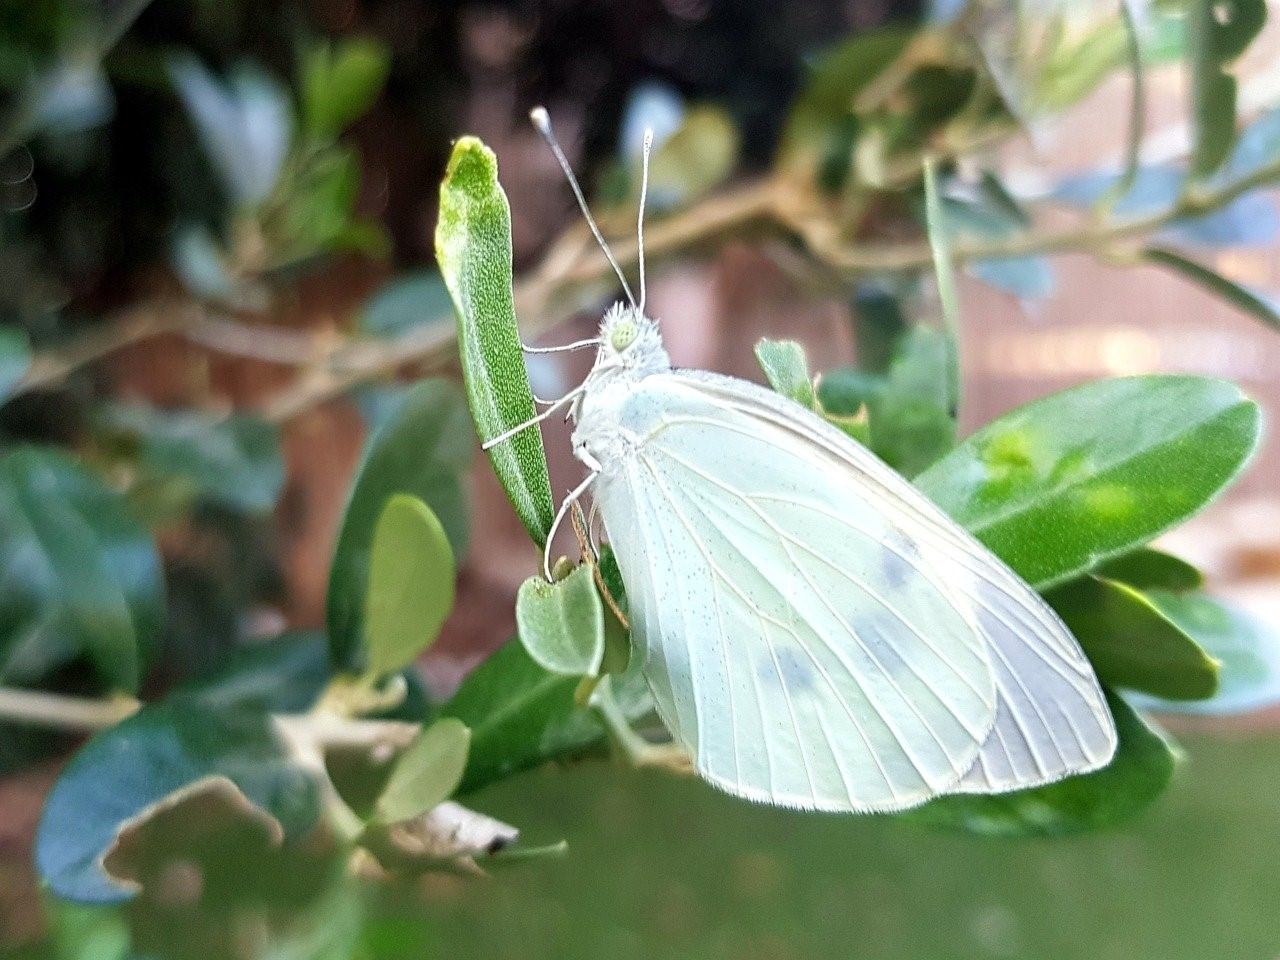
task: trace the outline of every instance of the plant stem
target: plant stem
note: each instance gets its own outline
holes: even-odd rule
[[[141,705],[137,700],[127,697],[108,699],[89,699],[39,691],[0,687],[0,718],[7,721],[74,732],[94,732],[114,726],[137,711]]]
[[[68,374],[116,350],[163,333],[179,333],[211,349],[301,367],[300,377],[261,406],[259,413],[275,423],[285,421],[340,396],[363,383],[392,375],[401,368],[433,369],[451,360],[455,352],[456,330],[448,316],[389,341],[349,341],[327,350],[298,338],[272,340],[266,357],[261,344],[247,346],[243,332],[196,303],[145,305],[59,349],[38,354],[18,391],[42,388],[60,383]],[[756,224],[796,234],[815,260],[849,280],[868,274],[929,268],[933,258],[928,241],[876,245],[844,243],[826,214],[812,212],[812,202],[780,178],[750,183],[712,196],[649,228],[645,251],[652,260],[689,250]],[[1242,194],[1280,179],[1279,158],[1233,183],[1192,191],[1164,210],[1142,216],[1023,234],[1005,239],[956,242],[950,249],[952,263],[1078,251],[1105,255],[1116,244],[1145,237],[1176,220],[1221,208]],[[517,311],[528,339],[557,325],[601,291],[612,271],[602,254],[589,245],[585,228],[566,230],[535,270],[515,286]],[[631,239],[615,245],[617,260],[626,266],[637,258],[637,244]]]

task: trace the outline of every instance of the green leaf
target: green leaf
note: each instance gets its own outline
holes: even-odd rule
[[[1129,585],[1088,575],[1049,591],[1045,596],[1081,644],[1099,677],[1111,686],[1137,690],[1172,700],[1201,700],[1212,696],[1218,687],[1218,663],[1144,595]]]
[[[1130,110],[1123,171],[1109,194],[1109,198],[1114,201],[1128,194],[1137,179],[1141,158],[1141,147],[1146,125],[1146,87],[1143,57],[1143,33],[1145,25],[1145,2],[1140,4],[1138,0],[1120,0],[1121,21],[1125,31],[1131,81]]]
[[[1259,433],[1258,407],[1230,383],[1207,378],[1159,375],[1099,381],[1054,394],[1009,413],[975,433],[916,480],[918,486],[1031,584],[1044,588],[1073,578],[1107,559],[1132,550],[1199,511],[1235,477],[1256,446]]]
[[[354,667],[361,647],[371,545],[375,525],[389,499],[399,492],[423,499],[439,519],[456,559],[465,555],[467,540],[467,504],[463,479],[471,454],[472,439],[465,407],[453,386],[441,380],[425,380],[414,387],[370,438],[345,511],[336,546],[327,599],[327,620],[334,663],[341,667]]]
[[[273,255],[272,266],[278,268],[298,263],[322,254],[352,249],[363,250],[374,255],[382,253],[386,243],[379,229],[361,225],[355,218],[360,185],[360,167],[358,155],[347,147],[331,147],[318,152],[289,180],[289,189],[282,199],[277,217],[267,225],[266,239]]]
[[[924,166],[924,185],[927,239],[930,249],[942,313],[943,326],[950,334],[953,340],[958,340],[960,309],[950,249],[950,237],[944,206],[940,197],[935,164],[931,159],[927,159]],[[958,367],[948,372],[951,381],[948,386],[953,397],[959,397]]]
[[[159,558],[148,534],[130,514],[121,497],[69,457],[57,450],[23,447],[0,457],[0,568],[10,571],[0,586],[0,677],[33,677],[80,654],[86,655],[104,681],[119,690],[136,691],[143,664],[158,634],[165,613],[164,587]]]
[[[412,495],[398,494],[388,499],[375,528],[371,548],[366,617],[367,672],[374,677],[384,677],[409,665],[434,642],[453,605],[455,570],[451,548],[439,520],[426,504]]]
[[[195,493],[212,503],[247,512],[267,512],[275,506],[284,483],[285,473],[278,427],[250,415],[215,416],[199,411],[166,412],[138,404],[107,404],[95,412],[100,429],[135,446],[143,467],[161,478],[186,481]]]
[[[1268,296],[1230,279],[1202,264],[1168,248],[1152,247],[1143,252],[1143,259],[1169,269],[1224,300],[1242,312],[1260,321],[1273,329],[1280,330],[1280,306]]]
[[[957,399],[950,389],[954,381],[955,350],[951,336],[940,330],[919,326],[909,330],[900,342],[888,375],[869,401],[870,440],[873,451],[905,476],[915,476],[954,447],[956,434],[955,408]]]
[[[304,130],[313,137],[323,139],[336,137],[352,122],[364,114],[376,100],[386,80],[391,64],[390,52],[383,43],[367,38],[346,38],[333,45],[320,43],[307,52],[303,60],[299,82]]]
[[[1186,561],[1150,547],[1142,547],[1107,561],[1097,567],[1095,572],[1105,578],[1119,581],[1143,591],[1158,589],[1181,592],[1199,588],[1204,581],[1200,571]]]
[[[807,360],[802,345],[795,341],[787,340],[779,341],[763,339],[755,345],[755,355],[772,389],[811,410],[817,410],[817,399],[812,381],[809,374]]]
[[[603,605],[596,591],[592,568],[589,564],[581,564],[561,580],[550,584],[539,576],[529,577],[521,586],[517,595],[515,616],[520,640],[534,660],[547,671],[572,676],[594,676],[598,674],[604,653],[604,630]]]
[[[916,34],[912,30],[896,27],[859,34],[838,44],[817,59],[788,119],[781,142],[779,163],[814,178],[823,166],[847,174],[857,128],[850,124],[856,96],[899,57]]]
[[[437,269],[423,269],[394,278],[373,295],[361,310],[358,320],[358,330],[364,334],[380,337],[401,337],[418,327],[434,326],[450,319],[451,301],[442,277]]]
[[[858,366],[866,377],[886,373],[893,359],[899,341],[910,326],[902,303],[909,292],[879,283],[862,283],[856,287],[852,305],[855,318],[854,333]],[[834,370],[822,373],[824,379],[834,376]],[[824,395],[823,404],[834,410],[828,399]],[[852,408],[839,412],[852,413]]]
[[[1214,173],[1231,153],[1235,137],[1237,81],[1227,68],[1244,52],[1261,30],[1266,20],[1266,0],[1192,0],[1188,13],[1191,77],[1191,111],[1194,121],[1194,141],[1190,164],[1191,178],[1202,179]]]
[[[214,711],[248,710],[277,713],[302,713],[312,707],[327,685],[332,675],[327,640],[321,631],[295,631],[261,643],[236,649],[221,658],[217,668],[182,684],[179,691],[182,695]]]
[[[174,87],[190,115],[211,163],[231,198],[241,205],[252,206],[262,202],[270,195],[278,180],[288,149],[293,127],[291,107],[287,94],[272,77],[251,65],[241,65],[224,81],[215,77],[191,54],[170,57],[168,68]]]
[[[387,824],[402,822],[429,811],[453,795],[461,782],[466,766],[471,732],[460,720],[447,717],[424,729],[397,758],[387,783],[375,804],[375,816],[379,822]]]
[[[1147,807],[1165,790],[1173,774],[1176,758],[1170,744],[1121,698],[1113,694],[1107,697],[1120,739],[1114,760],[1101,770],[1030,790],[990,796],[966,795],[945,796],[901,817],[909,822],[960,829],[977,834],[1008,837],[1060,836],[1108,827],[1125,822]]]
[[[1198,593],[1183,594],[1154,590],[1150,595],[1151,601],[1219,663],[1219,682],[1217,692],[1211,699],[1195,702],[1160,701],[1152,705],[1159,710],[1209,714],[1243,713],[1271,706],[1280,701],[1280,634],[1275,627],[1227,603]]]
[[[492,151],[474,137],[463,137],[456,143],[441,189],[436,241],[437,260],[454,303],[458,321],[458,344],[470,408],[479,436],[486,440],[533,418],[534,406],[526,375],[513,305],[510,213],[507,200],[497,180],[497,161]],[[555,513],[541,434],[532,427],[487,451],[491,464],[528,533],[539,546],[544,544]]]
[[[457,717],[472,730],[470,753],[460,792],[470,792],[514,773],[548,761],[579,754],[604,742],[605,730],[591,711],[577,707],[574,696],[580,678],[550,673],[535,662],[518,640],[509,641],[472,672],[442,709],[441,715]],[[629,717],[635,719],[653,710],[639,670],[631,670],[620,682],[615,678],[614,693]]]
[[[29,339],[25,331],[17,326],[0,324],[0,402],[7,400],[21,382],[30,365],[32,357]]]
[[[650,165],[649,200],[655,210],[667,210],[695,199],[717,186],[732,174],[738,159],[740,138],[732,117],[723,108],[702,104],[693,106],[687,111],[679,128],[653,154]],[[638,198],[638,176],[635,192]]]
[[[91,906],[68,902],[48,896],[45,910],[50,929],[50,940],[54,950],[51,960],[132,960],[135,956],[132,938],[127,918],[118,907]]]
[[[234,790],[287,838],[299,836],[314,824],[318,808],[314,781],[287,758],[264,714],[217,712],[189,700],[177,700],[147,707],[115,727],[92,738],[66,768],[47,799],[36,836],[35,861],[41,877],[58,896],[79,902],[100,903],[128,900],[136,891],[105,872],[103,862],[124,826],[136,826],[179,793],[201,783],[213,789]]]

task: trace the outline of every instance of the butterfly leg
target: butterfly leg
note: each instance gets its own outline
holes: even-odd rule
[[[587,387],[584,383],[552,403],[543,411],[532,418],[482,443],[482,450],[487,450],[503,442],[550,417],[558,409],[570,403],[583,393]]]
[[[599,475],[599,469],[593,469],[583,481],[571,491],[562,503],[556,514],[546,540],[544,551],[544,576],[549,583],[552,579],[551,568],[551,551],[554,539],[560,525],[577,499],[582,496]]]

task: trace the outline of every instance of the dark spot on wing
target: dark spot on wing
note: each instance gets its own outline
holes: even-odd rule
[[[920,558],[919,548],[915,541],[900,531],[894,531],[886,540],[880,555],[881,569],[886,583],[895,590],[902,587],[915,576]]]
[[[758,663],[758,674],[762,682],[780,689],[785,684],[785,691],[790,694],[808,691],[813,688],[817,679],[811,661],[805,653],[794,646],[775,644],[774,651],[777,663],[773,662],[775,657],[765,656]]]

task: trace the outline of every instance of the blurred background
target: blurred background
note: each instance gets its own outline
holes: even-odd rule
[[[964,15],[958,3],[679,0],[439,3],[404,0],[3,0],[0,4],[0,199],[0,319],[34,357],[0,342],[4,442],[66,446],[132,501],[156,535],[168,585],[167,613],[145,689],[163,689],[280,630],[321,627],[334,541],[363,444],[406,382],[424,371],[459,376],[438,329],[453,322],[432,253],[438,188],[454,138],[474,133],[495,150],[511,205],[516,276],[536,276],[580,218],[558,167],[526,119],[531,106],[544,103],[609,233],[628,236],[634,207],[633,158],[646,123],[659,133],[654,218],[689,216],[707,196],[739,197],[781,168],[790,114],[819,52],[889,24],[932,31]],[[0,947],[18,957],[447,957],[932,958],[1280,958],[1280,741],[1275,708],[1226,719],[1179,716],[1169,721],[1190,759],[1158,806],[1128,826],[1070,840],[977,840],[865,819],[798,818],[719,797],[698,783],[592,763],[530,773],[483,791],[475,805],[543,840],[569,839],[571,857],[479,881],[439,876],[407,889],[306,889],[296,870],[327,876],[324,861],[279,873],[232,865],[232,907],[180,890],[108,915],[82,915],[42,895],[30,858],[40,807],[74,740],[13,725],[0,726]],[[1072,251],[994,277],[965,273],[961,287],[962,434],[1029,399],[1098,377],[1163,371],[1205,374],[1238,382],[1275,422],[1280,336],[1229,302],[1158,267]],[[648,292],[676,363],[760,379],[751,348],[761,336],[797,338],[820,370],[860,357],[852,320],[869,295],[816,276],[788,244],[747,225],[654,257]],[[1063,201],[1038,216],[1057,223],[1097,170],[1115,170],[1126,147],[1132,89],[1113,36],[1087,31],[1115,5],[1076,3],[1061,15],[1084,41],[1073,56],[1103,63],[1075,94],[981,152],[1018,199]],[[421,667],[428,695],[441,698],[514,631],[513,598],[536,556],[483,457],[469,468],[471,540],[454,615]],[[1241,483],[1162,545],[1201,566],[1214,590],[1266,624],[1280,624],[1280,447],[1272,429]],[[1268,193],[1195,247],[1199,261],[1267,296],[1280,290],[1280,232]],[[1157,170],[1188,152],[1187,72],[1177,53],[1154,59],[1145,74],[1144,160]],[[1280,24],[1267,26],[1237,67],[1242,125],[1280,101]],[[545,344],[587,337],[613,292],[594,282],[520,322]],[[27,656],[3,664],[5,683],[92,694],[97,681],[75,658]],[[534,392],[555,397],[581,375],[580,360],[530,363]],[[565,429],[545,430],[555,490],[576,482]],[[323,931],[359,913],[359,950]],[[894,240],[904,228],[874,211],[865,229]],[[1005,21],[986,10],[974,36],[999,35]],[[954,78],[938,73],[929,92],[941,100]]]

